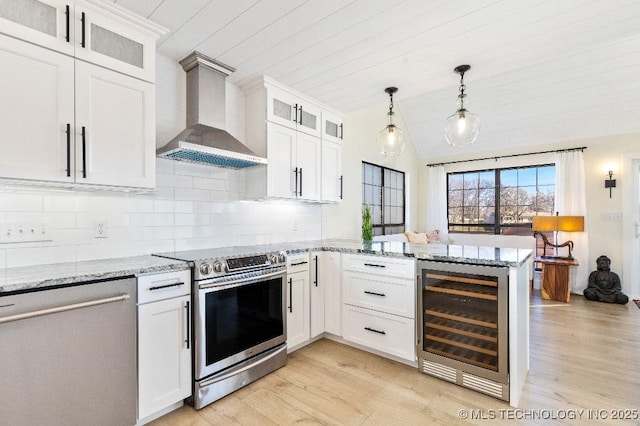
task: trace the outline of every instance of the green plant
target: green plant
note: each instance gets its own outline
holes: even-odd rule
[[[362,241],[371,241],[373,237],[373,226],[372,222],[371,209],[369,205],[364,205],[362,212]]]

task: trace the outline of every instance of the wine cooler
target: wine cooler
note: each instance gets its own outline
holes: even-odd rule
[[[420,371],[474,390],[508,401],[509,397],[508,352],[508,329],[507,325],[508,305],[508,268],[428,261],[422,261],[417,263],[420,276],[418,290],[419,319],[418,324],[419,334],[417,352]]]

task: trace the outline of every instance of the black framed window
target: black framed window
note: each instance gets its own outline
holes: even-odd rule
[[[401,233],[405,231],[405,174],[403,172],[380,166],[371,163],[363,162],[362,171],[362,206],[369,205],[372,211],[373,235],[386,235],[390,234]]]
[[[531,224],[533,216],[554,214],[555,175],[555,164],[547,164],[524,167],[495,169],[469,172],[447,173],[448,212],[449,232],[463,232],[520,235],[532,235]]]

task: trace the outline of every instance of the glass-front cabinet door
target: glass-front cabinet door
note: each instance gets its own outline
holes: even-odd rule
[[[60,0],[0,0],[0,32],[64,53],[72,55],[74,50],[73,39],[73,4],[68,1]]]

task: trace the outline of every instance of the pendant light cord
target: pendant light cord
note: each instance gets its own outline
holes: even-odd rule
[[[464,99],[466,96],[465,92],[466,86],[463,81],[464,77],[464,71],[460,71],[460,85],[459,89],[460,93],[458,97],[459,97],[460,101],[460,106],[459,110],[464,112]]]

